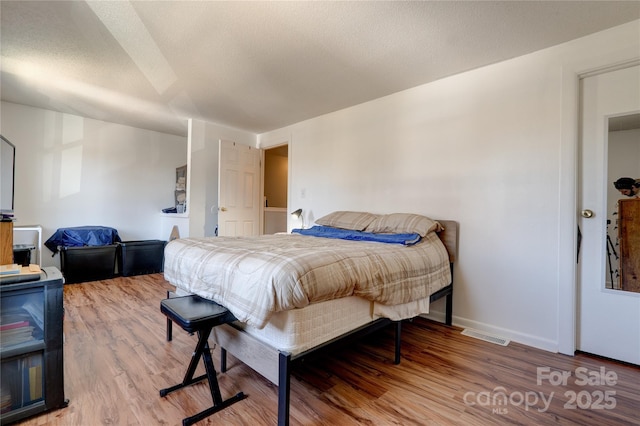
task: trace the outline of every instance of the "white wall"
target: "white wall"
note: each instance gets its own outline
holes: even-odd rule
[[[218,218],[218,180],[219,140],[226,140],[253,147],[257,147],[257,135],[252,133],[198,120],[192,119],[189,125],[188,200],[189,236],[196,237],[214,236]]]
[[[39,224],[43,226],[43,240],[49,238],[57,228],[90,225],[115,227],[123,240],[167,239],[168,235],[161,235],[161,209],[174,205],[175,168],[187,163],[187,138],[10,103],[1,102],[1,133],[16,146],[16,184],[15,205],[16,225],[28,225]],[[45,247],[42,258],[44,266],[59,266],[59,256],[51,257],[52,253]]]
[[[638,57],[640,50],[638,35],[640,20],[608,31],[508,61],[458,75],[258,136],[261,148],[270,145],[269,141],[290,139],[290,205],[303,208],[307,225],[332,210],[361,210],[379,213],[414,212],[460,222],[460,258],[455,270],[454,323],[490,331],[530,345],[556,351],[572,335],[561,327],[568,311],[573,321],[573,306],[565,306],[565,294],[575,294],[575,192],[578,96],[578,74],[590,69]]]

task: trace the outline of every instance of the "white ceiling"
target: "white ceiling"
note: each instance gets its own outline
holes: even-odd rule
[[[458,1],[390,2],[374,1],[328,2],[98,1],[2,1],[0,34],[1,62],[0,88],[2,100],[180,135],[186,134],[186,118],[192,117],[258,133],[268,131],[478,67],[519,56],[640,18],[640,1]]]

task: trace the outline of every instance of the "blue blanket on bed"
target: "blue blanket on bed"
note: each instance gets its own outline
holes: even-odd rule
[[[324,226],[313,226],[312,228],[306,229],[293,229],[292,233],[319,237],[350,240],[359,241],[369,241],[395,244],[412,245],[420,241],[421,237],[418,233],[391,234],[383,234],[349,230]]]

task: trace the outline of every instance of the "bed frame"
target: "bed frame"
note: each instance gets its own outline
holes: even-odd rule
[[[400,364],[401,332],[401,321],[394,321],[385,318],[381,318],[301,353],[293,355],[287,352],[279,350],[238,329],[231,324],[225,324],[215,328],[210,336],[221,348],[221,372],[227,371],[226,356],[228,352],[278,386],[278,426],[285,426],[289,425],[290,383],[291,370],[293,362],[298,361],[314,352],[327,346],[346,339],[358,338],[394,323],[395,327],[395,363]],[[457,256],[458,236],[457,222],[444,220],[437,220],[446,229],[438,234],[449,253],[452,281],[449,285],[430,296],[430,303],[445,296],[445,324],[452,325],[453,266]]]

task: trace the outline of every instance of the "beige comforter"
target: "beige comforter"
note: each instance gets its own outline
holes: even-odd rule
[[[257,237],[238,237],[187,238],[174,240],[166,245],[164,270],[165,278],[176,287],[215,301],[226,307],[240,320],[261,329],[274,312],[304,307],[312,303],[354,295],[386,305],[397,305],[425,298],[451,282],[448,254],[444,246],[435,233],[430,233],[419,243],[409,247],[396,244],[350,241],[298,235],[265,235]]]

